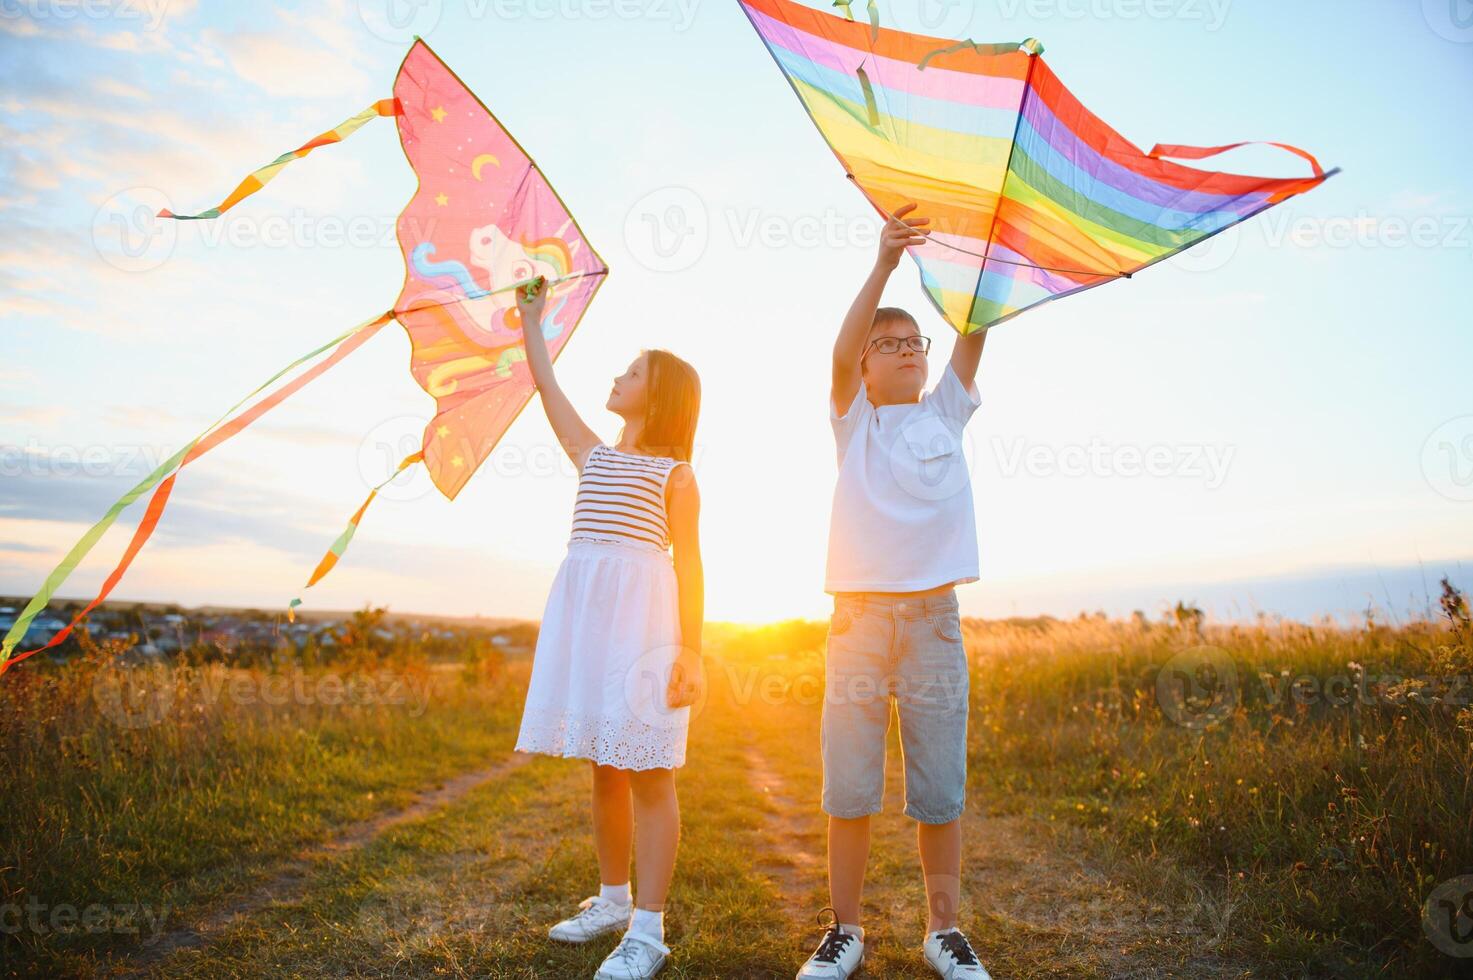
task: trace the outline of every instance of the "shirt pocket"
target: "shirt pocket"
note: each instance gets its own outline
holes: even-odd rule
[[[963,451],[961,436],[958,430],[933,412],[926,410],[905,425],[897,436],[891,452],[891,470],[903,490],[920,499],[939,501],[947,499],[969,486],[968,464]]]
[[[901,431],[898,441],[913,459],[922,464],[933,464],[948,457],[962,458],[962,444],[958,433],[940,417],[931,412],[926,412],[908,423]]]

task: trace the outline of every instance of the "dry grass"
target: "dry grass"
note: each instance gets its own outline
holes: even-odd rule
[[[587,766],[557,759],[508,766],[527,670],[469,650],[464,663],[432,663],[412,650],[313,667],[117,667],[120,651],[93,649],[67,666],[13,671],[0,684],[0,791],[10,806],[0,876],[5,970],[21,976],[138,971],[159,975],[586,977],[613,942],[566,948],[546,941],[543,930],[598,884],[586,823]],[[1473,870],[1473,718],[1454,679],[1473,677],[1473,631],[1453,604],[1446,623],[1353,629],[1280,623],[1215,628],[1187,615],[1169,625],[1097,620],[965,623],[973,671],[963,924],[998,977],[1448,976],[1458,964],[1422,937],[1421,904],[1436,883]],[[711,697],[695,716],[687,765],[678,776],[685,830],[668,920],[672,977],[788,977],[816,942],[826,891],[817,732],[822,693],[824,624],[795,622],[757,629],[713,625],[709,634]],[[924,914],[912,823],[902,816],[899,754],[893,756],[864,899],[872,977],[925,977],[917,948]],[[208,923],[190,942],[161,943]]]

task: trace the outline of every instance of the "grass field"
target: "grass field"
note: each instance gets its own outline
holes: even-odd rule
[[[31,664],[0,679],[6,837],[0,848],[0,945],[6,972],[17,975],[588,977],[614,940],[567,948],[543,939],[545,927],[598,885],[586,824],[587,764],[511,754],[528,664],[475,647],[459,662],[349,650],[330,665],[119,667],[119,650],[95,648],[64,666]],[[1351,629],[1282,623],[1229,627],[1101,620],[964,623],[973,670],[963,923],[995,977],[1448,977],[1471,964],[1436,947],[1437,916],[1424,929],[1424,903],[1439,885],[1473,872],[1472,630],[1458,596],[1449,594],[1441,622]],[[685,830],[667,924],[672,977],[790,977],[818,937],[813,917],[827,903],[817,755],[824,623],[791,622],[762,628],[709,627],[710,696],[694,717],[687,764],[678,777]],[[900,766],[891,764],[865,895],[869,977],[928,977],[917,948],[925,918],[912,824],[901,815]],[[1453,904],[1451,942],[1470,928]]]

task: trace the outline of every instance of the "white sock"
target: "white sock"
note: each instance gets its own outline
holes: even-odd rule
[[[864,938],[864,931],[862,927],[856,924],[849,924],[839,923],[838,925],[840,930],[854,936],[863,942]]]
[[[620,905],[629,905],[631,899],[629,882],[619,885],[600,884],[600,897],[614,902]]]
[[[630,929],[664,942],[663,912],[635,908]]]

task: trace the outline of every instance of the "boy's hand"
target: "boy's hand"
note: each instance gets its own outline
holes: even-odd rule
[[[907,203],[896,210],[884,226],[876,266],[892,271],[897,266],[906,247],[923,244],[927,239],[920,226],[928,224],[930,219],[926,217],[906,218],[918,206],[914,203]]]
[[[692,705],[704,696],[706,683],[701,656],[694,650],[682,649],[674,662],[666,693],[667,704],[672,710]]]
[[[530,282],[517,287],[515,291],[518,308],[521,312],[521,322],[524,327],[530,324],[540,324],[547,293],[547,285],[545,277],[540,276]]]

